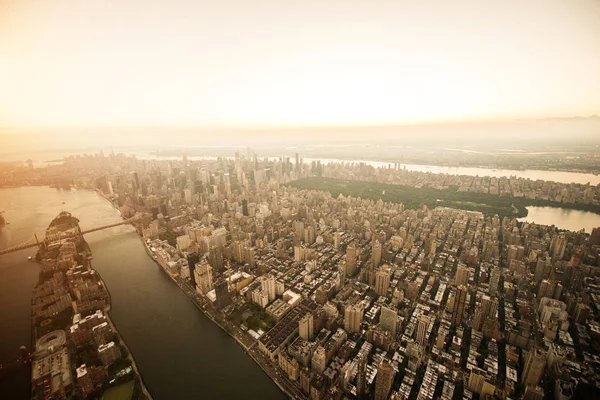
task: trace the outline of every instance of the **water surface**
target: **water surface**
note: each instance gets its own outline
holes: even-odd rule
[[[528,213],[526,217],[517,219],[523,222],[533,222],[544,225],[554,225],[560,229],[575,231],[579,231],[584,228],[586,233],[591,233],[592,229],[596,227],[600,227],[600,215],[595,213],[569,209],[553,207],[527,207]]]
[[[93,253],[92,265],[102,276],[110,292],[112,304],[111,317],[135,358],[147,388],[155,399],[183,399],[196,398],[219,399],[236,399],[257,398],[280,399],[287,398],[262,370],[250,359],[236,342],[204,316],[181,291],[177,286],[147,255],[139,238],[131,226],[121,226],[85,235]],[[94,192],[81,190],[65,191],[43,187],[0,189],[0,206],[10,224],[0,232],[0,248],[23,242],[35,232],[41,235],[52,219],[62,210],[68,211],[78,218],[82,230],[120,221],[119,213],[105,200]],[[27,261],[27,255],[36,253],[34,248],[0,257],[0,360],[16,357],[20,345],[30,343],[30,304],[31,292],[37,280],[38,266]],[[8,386],[6,382],[0,386],[0,393],[29,393],[26,379]]]

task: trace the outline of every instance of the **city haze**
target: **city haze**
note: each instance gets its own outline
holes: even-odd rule
[[[0,126],[21,127],[125,126],[280,127],[383,125],[587,116],[600,113],[600,52],[600,3],[593,1],[462,1],[454,2],[438,1],[419,4],[405,1],[307,2],[295,6],[267,0],[253,2],[229,0],[220,2],[72,1],[35,2],[2,0],[0,18],[0,111]]]

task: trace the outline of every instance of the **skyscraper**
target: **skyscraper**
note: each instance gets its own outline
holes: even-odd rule
[[[392,386],[394,375],[394,370],[388,359],[384,359],[379,366],[376,378],[375,393],[374,400],[387,400],[390,390]]]
[[[347,306],[345,310],[344,323],[344,327],[346,331],[352,333],[360,331],[360,326],[363,316],[364,311],[364,307],[362,303],[358,303],[356,304]]]
[[[378,270],[376,274],[375,287],[375,292],[379,295],[384,297],[387,293],[389,288],[391,276],[391,269],[386,265]]]
[[[418,322],[417,337],[417,341],[421,346],[425,346],[426,345],[427,337],[427,331],[429,324],[429,317],[425,315],[421,315],[419,318]]]
[[[490,294],[491,296],[495,296],[497,294],[498,288],[501,272],[500,268],[496,266],[492,270],[490,275],[489,288]]]
[[[374,267],[380,266],[379,265],[381,261],[382,251],[382,246],[380,242],[379,241],[375,241],[372,247],[372,258],[371,256],[373,268]]]
[[[546,355],[539,347],[534,349],[530,350],[525,359],[525,365],[522,374],[522,381],[525,386],[533,385],[533,386],[537,385],[540,381],[544,372],[546,361]]]
[[[347,247],[346,254],[346,267],[347,275],[352,276],[354,276],[356,272],[356,248],[353,243]]]
[[[205,261],[207,260],[203,260],[196,264],[195,271],[195,279],[197,283],[197,291],[203,294],[207,293],[213,289],[213,284],[212,267]]]
[[[366,393],[367,368],[367,358],[365,354],[359,357],[358,363],[357,382],[357,394],[359,399],[363,398]]]
[[[308,313],[299,320],[299,336],[308,341],[310,341],[313,339],[314,323],[314,318],[312,313]]]
[[[455,280],[455,284],[458,286],[465,285],[465,287],[468,283],[469,277],[469,270],[466,266],[462,265],[458,265]]]
[[[392,337],[396,337],[397,323],[397,312],[395,308],[388,306],[381,306],[381,313],[379,323],[380,327],[385,330],[391,333]]]
[[[451,321],[452,325],[458,325],[462,322],[462,318],[466,300],[467,291],[465,286],[462,285],[457,288],[454,302],[454,306]]]
[[[275,278],[273,275],[269,274],[267,275],[262,277],[262,281],[261,284],[262,290],[263,290],[268,294],[269,302],[272,302],[275,298],[276,294],[275,285]]]
[[[217,310],[221,310],[230,304],[231,304],[231,299],[229,293],[228,284],[225,279],[221,279],[215,284],[216,304]]]
[[[190,280],[194,288],[196,285],[195,272],[194,274],[196,264],[197,264],[199,260],[199,255],[195,252],[191,252],[193,253],[187,253],[186,257],[188,262],[188,264],[190,271]]]

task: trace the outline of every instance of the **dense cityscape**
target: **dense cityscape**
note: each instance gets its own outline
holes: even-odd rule
[[[126,221],[132,217],[149,256],[169,275],[206,316],[231,335],[290,398],[309,399],[373,398],[377,399],[594,398],[600,389],[600,365],[599,278],[600,228],[588,234],[517,221],[514,216],[444,207],[406,206],[400,201],[382,201],[383,191],[363,198],[310,189],[311,181],[330,179],[443,191],[451,188],[458,193],[483,193],[499,197],[541,199],[568,204],[599,205],[598,186],[416,173],[389,166],[377,168],[360,163],[304,163],[301,157],[260,160],[249,148],[246,155],[208,160],[147,161],[118,154],[68,157],[62,165],[43,168],[20,167],[2,175],[2,185],[20,182],[96,191],[118,208]],[[75,242],[61,245],[52,262],[42,260],[42,273],[50,278],[33,292],[34,315],[55,326],[67,316],[73,321],[49,339],[42,337],[33,356],[34,372],[47,362],[48,343],[58,341],[78,350],[65,379],[50,392],[88,395],[113,386],[112,375],[132,370],[130,361],[115,363],[126,351],[101,310],[107,306],[98,278],[76,257]],[[33,379],[34,389],[47,383]],[[52,232],[46,232],[46,241],[52,243]]]

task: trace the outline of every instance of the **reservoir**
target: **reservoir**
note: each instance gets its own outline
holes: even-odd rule
[[[555,225],[557,228],[572,231],[579,231],[584,228],[586,233],[591,233],[592,229],[596,227],[600,227],[600,215],[595,213],[583,211],[568,209],[553,207],[527,207],[528,213],[526,217],[517,219],[523,222],[533,222],[544,225]]]
[[[125,225],[85,235],[93,254],[92,265],[101,275],[111,295],[112,308],[110,316],[135,358],[144,382],[154,399],[182,399],[195,398],[228,399],[256,398],[283,399],[287,398],[262,370],[231,337],[205,317],[169,277],[147,255],[139,237],[131,226]],[[36,232],[40,238],[51,220],[63,209],[80,220],[81,230],[121,221],[119,213],[104,199],[94,192],[82,190],[65,191],[43,187],[24,187],[20,188],[0,189],[0,209],[10,224],[0,229],[0,248],[24,242]],[[27,256],[35,254],[35,248],[0,256],[0,330],[2,337],[0,344],[0,363],[17,358],[19,345],[31,345],[30,316],[31,292],[37,281],[38,265],[27,260]],[[7,398],[29,398],[29,374],[18,379],[0,381],[0,394],[14,394]]]

